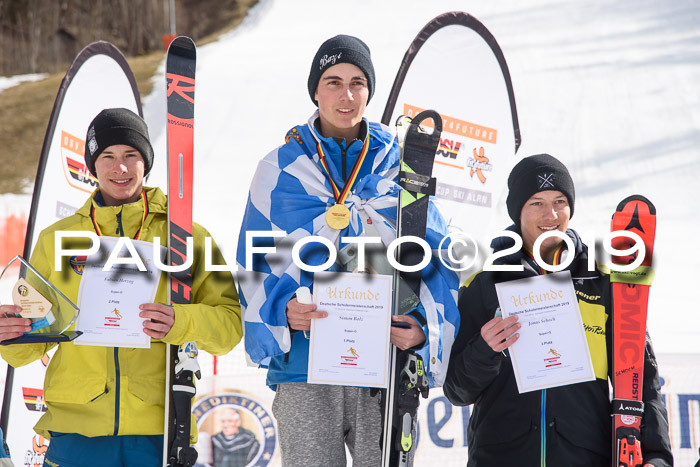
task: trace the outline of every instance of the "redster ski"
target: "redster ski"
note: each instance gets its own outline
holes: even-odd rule
[[[640,254],[644,253],[644,259],[638,267],[628,272],[611,272],[613,303],[613,397],[612,405],[613,427],[613,467],[641,467],[643,464],[640,440],[640,429],[644,406],[642,399],[642,387],[644,364],[646,325],[648,297],[653,273],[651,268],[656,224],[656,211],[654,205],[643,196],[633,195],[620,202],[612,219],[611,230],[633,232],[640,236],[643,242],[632,254],[625,256],[613,256],[613,263],[617,265],[628,265],[634,262]],[[620,236],[613,240],[612,247],[618,250],[624,250],[632,248],[636,243],[632,238]]]
[[[181,36],[174,39],[169,47],[166,62],[168,164],[168,212],[169,228],[168,251],[170,266],[177,266],[185,264],[187,257],[186,241],[192,234],[193,164],[194,102],[196,51],[194,43],[190,38]],[[164,455],[163,465],[171,467],[192,466],[196,462],[197,452],[190,444],[191,403],[195,393],[194,375],[200,376],[196,359],[197,351],[195,343],[187,343],[179,347],[167,345],[166,366],[166,389]],[[169,273],[169,301],[173,304],[186,304],[191,302],[192,273],[191,267],[182,271]]]
[[[440,142],[443,118],[434,110],[426,110],[414,117],[407,130],[401,153],[399,184],[405,189],[400,192],[397,219],[397,237],[413,236],[425,238],[429,201],[429,196],[435,194],[436,180],[431,177],[435,154]],[[419,401],[419,395],[428,398],[428,382],[421,357],[410,351],[400,351],[392,345],[389,370],[391,376],[385,399],[382,453],[384,467],[408,465],[410,453],[414,445],[413,433]],[[420,271],[412,273],[394,271],[394,285],[393,314],[404,314],[418,306],[421,277]],[[398,250],[399,263],[409,265],[418,264],[423,258],[423,249],[415,243],[403,243]],[[419,131],[420,123],[432,119],[435,128],[431,134]]]

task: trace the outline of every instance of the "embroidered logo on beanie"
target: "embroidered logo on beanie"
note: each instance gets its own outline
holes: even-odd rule
[[[570,208],[570,218],[574,215],[575,191],[573,181],[565,165],[555,158],[548,154],[539,154],[523,158],[514,166],[508,178],[508,195],[506,201],[508,213],[515,224],[519,225],[522,207],[531,196],[538,192],[552,190],[562,192],[567,198]]]
[[[348,63],[356,66],[364,73],[367,83],[369,94],[367,102],[371,101],[375,86],[375,74],[370,52],[369,47],[362,41],[356,37],[345,35],[338,35],[325,41],[320,47],[313,58],[307,83],[308,91],[313,104],[318,105],[315,99],[315,94],[321,77],[324,71],[328,68],[341,63]]]
[[[95,162],[102,152],[108,147],[113,145],[124,144],[132,147],[139,151],[144,160],[145,176],[149,173],[153,164],[153,149],[149,139],[147,124],[139,115],[126,108],[109,108],[101,111],[90,123],[86,138],[85,163],[91,174],[96,177]]]
[[[541,190],[554,189],[555,185],[554,184],[554,173],[547,173],[538,175],[539,185],[539,189]]]
[[[331,66],[336,64],[337,61],[341,59],[342,55],[342,51],[340,53],[329,56],[328,55],[324,55],[320,60],[319,66],[319,70],[323,70],[326,66],[330,64]]]

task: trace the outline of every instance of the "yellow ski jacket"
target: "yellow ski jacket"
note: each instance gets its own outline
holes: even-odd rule
[[[44,395],[48,410],[35,426],[36,433],[50,439],[49,431],[80,434],[90,437],[112,435],[147,435],[164,434],[164,408],[166,343],[175,345],[194,340],[200,349],[215,355],[227,354],[240,340],[242,335],[240,304],[232,276],[229,272],[205,271],[204,240],[210,234],[196,223],[193,227],[194,251],[192,290],[192,304],[173,306],[175,317],[174,326],[162,340],[152,339],[150,349],[85,346],[72,343],[19,344],[0,347],[0,354],[10,365],[17,367],[33,362],[58,345],[47,369],[44,385]],[[119,206],[99,206],[93,196],[73,215],[59,221],[41,232],[30,261],[33,266],[72,301],[76,303],[85,258],[62,257],[62,271],[54,271],[54,231],[96,231],[95,224],[101,235],[135,237],[140,230],[139,239],[147,242],[158,236],[162,245],[167,245],[167,198],[159,188],[145,188],[147,204],[142,197],[136,202]],[[167,297],[167,280],[163,272],[157,291],[155,302],[165,304]],[[89,239],[72,242],[64,238],[63,248],[89,248]],[[221,254],[212,240],[212,264],[219,265],[225,263]],[[196,424],[193,418],[191,438],[196,441]],[[89,313],[90,309],[82,309],[80,313]]]

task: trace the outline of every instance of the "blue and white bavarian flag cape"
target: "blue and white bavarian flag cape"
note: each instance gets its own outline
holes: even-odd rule
[[[317,144],[320,140],[314,129],[314,122],[318,117],[317,111],[305,125],[296,126],[287,134],[286,143],[268,154],[259,164],[253,178],[240,234],[237,255],[240,303],[244,313],[245,348],[249,358],[256,364],[267,365],[271,357],[287,353],[292,345],[286,315],[286,305],[301,285],[313,289],[313,273],[300,270],[292,260],[292,247],[299,240],[312,235],[324,237],[337,246],[341,237],[361,236],[364,230],[359,211],[363,209],[386,246],[395,239],[397,194],[401,189],[396,182],[399,169],[399,154],[395,139],[384,125],[366,122],[371,136],[369,150],[358,178],[345,203],[351,214],[350,226],[340,231],[330,228],[325,222],[325,213],[335,202],[332,188],[317,155]],[[428,324],[423,327],[427,342],[419,352],[423,358],[432,384],[441,385],[444,380],[451,348],[459,325],[457,303],[458,276],[442,265],[436,255],[438,245],[447,231],[445,223],[436,207],[431,204],[426,239],[433,249],[433,260],[423,271],[420,295],[422,305],[419,309]],[[324,264],[329,256],[327,248],[311,243],[301,250],[304,262],[309,265]],[[246,234],[258,236],[251,245],[259,250],[255,254],[247,247]],[[334,180],[342,180],[332,162],[328,166]],[[266,247],[268,251],[258,252]]]

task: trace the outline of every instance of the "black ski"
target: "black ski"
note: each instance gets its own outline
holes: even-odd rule
[[[439,145],[442,128],[442,117],[431,109],[418,114],[408,126],[402,148],[399,183],[404,189],[400,192],[397,219],[397,237],[413,236],[425,239],[430,194],[435,195],[436,180],[432,176],[434,157]],[[390,383],[386,391],[383,428],[382,467],[407,466],[414,443],[413,435],[420,395],[427,399],[428,393],[428,383],[421,357],[410,351],[400,351],[393,345],[390,360]],[[415,308],[420,300],[421,271],[411,273],[394,271],[394,297],[393,314],[404,314]],[[417,265],[423,258],[423,250],[418,244],[406,242],[398,250],[399,263],[406,265]],[[432,119],[434,126],[432,133],[422,132],[419,124]]]

